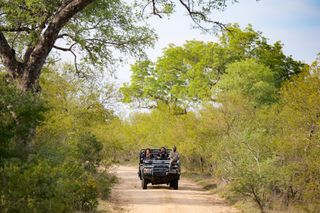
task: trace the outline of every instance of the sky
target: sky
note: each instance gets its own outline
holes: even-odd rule
[[[306,63],[311,63],[317,56],[320,51],[320,0],[262,0],[258,1],[252,0],[239,0],[239,3],[230,4],[225,11],[212,14],[214,19],[226,24],[231,23],[237,23],[243,28],[250,24],[252,25],[254,30],[261,31],[266,38],[269,38],[270,43],[280,40],[283,44],[285,54],[290,55],[296,60],[300,60]],[[192,21],[187,17],[182,9],[177,8],[177,11],[169,18],[159,18],[155,16],[151,18],[148,22],[155,30],[159,38],[154,48],[150,49],[146,51],[149,58],[154,60],[161,55],[163,48],[167,47],[170,43],[177,45],[182,45],[188,40],[216,41],[217,37],[213,35],[203,34],[198,30],[192,28]],[[134,59],[130,59],[128,63],[119,67],[117,74],[116,72],[117,79],[112,79],[118,84],[130,81],[130,64],[134,63]]]

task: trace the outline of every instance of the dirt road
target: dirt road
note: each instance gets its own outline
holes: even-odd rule
[[[166,185],[160,185],[156,186],[148,185],[148,190],[142,190],[140,181],[137,175],[137,168],[128,166],[119,166],[114,169],[116,174],[119,178],[119,183],[113,188],[111,196],[111,204],[107,204],[106,202],[100,202],[99,210],[102,210],[107,208],[112,209],[112,212],[126,212],[139,213],[143,212],[162,213],[172,212],[175,213],[233,213],[237,212],[235,209],[229,206],[220,198],[216,195],[203,190],[199,186],[192,182],[183,178],[179,182],[179,190],[172,190]]]

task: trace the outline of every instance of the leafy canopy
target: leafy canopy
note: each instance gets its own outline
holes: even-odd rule
[[[115,63],[124,59],[122,53],[139,57],[144,56],[144,49],[153,46],[157,36],[146,22],[150,14],[160,16],[173,14],[175,6],[181,6],[198,27],[202,27],[202,23],[207,23],[214,31],[217,26],[223,28],[223,24],[211,20],[210,14],[214,11],[222,10],[227,6],[227,2],[237,2],[233,0],[226,1],[222,0],[191,0],[174,2],[166,0],[162,1],[153,1],[140,0],[128,3],[121,0],[20,0],[14,1],[0,0],[0,55],[3,65],[13,78],[22,79],[19,86],[24,90],[32,89],[36,85],[44,65],[48,62],[54,63],[60,56],[57,51],[70,53],[74,58],[76,70],[82,75],[87,75],[88,71],[94,69],[112,68]]]
[[[265,66],[272,77],[268,78],[278,89],[282,82],[288,79],[293,75],[299,73],[303,67],[302,63],[294,60],[289,56],[284,55],[281,43],[268,44],[267,39],[259,32],[254,31],[250,25],[243,30],[237,25],[231,25],[219,38],[218,42],[187,41],[183,46],[178,46],[170,45],[163,51],[163,55],[154,62],[148,60],[144,61],[139,61],[132,65],[132,75],[130,84],[126,84],[120,89],[124,95],[124,102],[139,102],[145,107],[157,107],[160,103],[164,103],[178,109],[186,109],[194,103],[198,103],[205,101],[216,100],[212,92],[217,84],[225,73],[227,68],[231,63],[248,59],[253,59],[258,63]],[[261,72],[260,68],[251,72]]]
[[[276,93],[277,89],[275,85],[275,81],[274,74],[271,69],[263,65],[258,63],[252,59],[248,59],[246,60],[237,62],[230,64],[226,70],[226,72],[221,78],[217,86],[218,87],[217,91],[221,93],[231,92],[239,94],[243,94],[245,97],[249,97],[254,105],[262,105],[274,103],[276,99]]]
[[[129,53],[137,56],[142,54],[144,48],[152,45],[156,38],[155,34],[146,24],[142,24],[142,19],[135,12],[131,5],[119,0],[95,0],[82,11],[73,16],[71,20],[65,25],[59,33],[55,46],[53,48],[59,51],[69,52],[81,58],[84,63],[82,65],[89,63],[95,66],[95,68],[101,68],[114,63],[116,57],[115,50],[125,53]],[[3,31],[7,37],[8,42],[15,51],[17,57],[22,60],[26,53],[29,47],[33,47],[41,38],[42,32],[52,20],[59,9],[63,4],[67,4],[68,1],[56,0],[51,1],[43,0],[22,0],[14,1],[0,0],[0,11],[2,15],[0,17],[0,32]]]

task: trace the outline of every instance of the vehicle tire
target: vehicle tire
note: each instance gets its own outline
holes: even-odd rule
[[[147,189],[147,184],[148,184],[146,180],[145,180],[143,177],[141,181],[142,189]]]
[[[178,180],[175,180],[171,181],[171,182],[170,186],[172,183],[172,186],[174,190],[178,190]]]
[[[173,188],[173,181],[170,181],[169,183],[169,187],[172,188]]]
[[[140,168],[138,172],[137,172],[140,180],[142,180],[141,175],[141,173]]]

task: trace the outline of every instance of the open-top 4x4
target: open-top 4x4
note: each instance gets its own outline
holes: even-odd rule
[[[147,189],[147,184],[150,183],[153,185],[160,184],[166,184],[176,190],[178,189],[178,183],[180,176],[180,164],[179,159],[177,162],[173,162],[170,170],[170,158],[164,159],[158,159],[157,157],[161,149],[151,149],[151,159],[145,159],[144,155],[145,149],[141,149],[139,156],[139,169],[138,174],[141,181],[142,189]],[[166,150],[168,157],[171,150]]]

